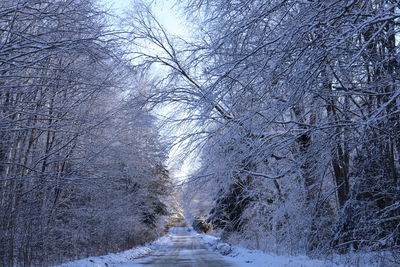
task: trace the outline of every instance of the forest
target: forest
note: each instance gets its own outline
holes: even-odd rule
[[[181,204],[188,222],[200,217],[230,243],[279,254],[306,255],[317,258],[326,255],[383,251],[400,264],[400,2],[396,0],[229,0],[223,1],[197,0],[173,1],[186,21],[187,36],[178,36],[170,33],[157,17],[153,8],[159,1],[132,1],[129,12],[116,16],[96,0],[2,0],[0,4],[0,266],[46,266],[84,257],[118,251],[149,241],[163,234],[168,218],[176,209],[177,190],[182,193]],[[187,176],[175,178],[167,166],[170,150],[179,146],[179,163],[188,162],[193,168]],[[154,115],[158,108],[170,112],[162,119]],[[166,124],[175,131],[165,131]]]
[[[93,1],[81,0],[34,0],[30,1],[2,0],[0,6],[0,266],[46,266],[68,260],[125,249],[152,239],[161,232],[163,217],[167,211],[163,200],[169,193],[169,176],[164,164],[166,153],[160,141],[154,118],[141,100],[146,90],[145,83],[125,57],[122,47],[123,39],[108,25],[106,13],[97,7]]]

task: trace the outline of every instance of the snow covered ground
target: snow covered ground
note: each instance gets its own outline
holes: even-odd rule
[[[192,233],[203,240],[211,250],[223,255],[225,260],[234,263],[238,266],[262,266],[264,267],[275,266],[279,267],[284,266],[319,267],[335,267],[333,266],[342,267],[400,267],[400,264],[398,260],[399,255],[392,251],[387,251],[368,253],[355,253],[340,255],[330,255],[328,260],[319,260],[311,259],[306,256],[285,256],[262,252],[263,251],[252,250],[237,246],[233,246],[223,242],[218,238],[214,236],[203,234],[194,233]]]
[[[374,255],[368,254],[362,257],[353,257],[341,256],[334,257],[336,264],[332,261],[311,259],[305,256],[282,256],[230,245],[221,241],[216,237],[208,235],[196,233],[192,228],[174,227],[168,234],[149,244],[119,253],[106,255],[98,257],[92,257],[60,265],[59,267],[81,267],[126,266],[140,266],[144,265],[165,266],[165,258],[171,263],[171,256],[178,258],[180,254],[184,254],[186,258],[191,257],[193,266],[210,266],[204,265],[204,260],[210,259],[214,262],[219,259],[221,262],[225,262],[232,266],[260,266],[267,267],[271,266],[278,267],[282,266],[289,267],[331,267],[338,266],[342,267],[353,266],[397,266],[396,264],[388,265]],[[205,256],[204,252],[199,254],[200,249],[199,242],[205,244],[213,253]],[[189,246],[182,247],[182,241],[194,243]],[[179,262],[177,259],[177,263],[170,266],[179,266]],[[211,266],[221,266],[215,264]],[[202,262],[203,264],[198,263],[197,261]],[[194,251],[187,251],[192,249]]]
[[[54,267],[101,267],[119,264],[129,263],[138,258],[144,257],[150,254],[154,250],[166,244],[170,243],[171,236],[168,234],[164,236],[151,243],[118,253],[112,253],[102,256],[95,257],[91,257],[75,261],[62,264]]]
[[[208,245],[211,250],[215,251],[224,256],[225,260],[231,262],[237,266],[261,266],[265,267],[274,266],[300,267],[298,266],[307,267],[326,267],[341,266],[331,262],[311,259],[305,256],[281,256],[267,253],[260,251],[254,250],[250,250],[242,247],[234,246],[224,243],[218,238],[213,236],[202,234],[193,233],[202,239]]]

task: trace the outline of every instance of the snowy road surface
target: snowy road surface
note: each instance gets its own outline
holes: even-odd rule
[[[302,256],[277,255],[255,250],[251,250],[237,246],[233,246],[223,242],[218,237],[196,233],[192,228],[186,227],[172,227],[168,233],[151,243],[124,251],[117,253],[111,253],[106,255],[87,258],[65,263],[57,267],[112,267],[159,266],[191,266],[189,267],[198,266],[211,267],[215,266],[222,267],[228,266],[243,267],[300,267],[325,267],[354,266],[350,264],[340,265],[327,260],[317,260]],[[371,265],[365,264],[365,266],[382,266],[380,265]]]
[[[171,242],[166,243],[155,250],[148,256],[140,259],[137,259],[130,263],[116,264],[111,266],[117,267],[142,266],[191,266],[206,267],[219,266],[217,267],[226,266],[234,266],[233,264],[226,261],[220,256],[215,253],[208,250],[203,240],[195,236],[189,231],[187,227],[176,227],[170,232],[171,236]]]

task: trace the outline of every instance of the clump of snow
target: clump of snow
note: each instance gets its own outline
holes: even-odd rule
[[[131,260],[148,255],[151,251],[152,250],[150,247],[142,246],[144,247],[139,247],[126,251],[125,251],[119,254],[125,254],[126,256],[125,258],[129,260]]]
[[[228,244],[224,243],[218,243],[216,246],[216,251],[217,251],[222,255],[227,255],[231,254],[233,250],[232,251],[232,247]]]

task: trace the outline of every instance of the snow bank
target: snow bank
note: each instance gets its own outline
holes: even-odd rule
[[[351,253],[343,255],[330,255],[330,257],[325,260],[321,260],[311,259],[306,256],[296,256],[278,255],[255,250],[244,249],[243,247],[235,246],[223,242],[218,238],[214,236],[203,234],[199,234],[193,231],[192,234],[202,239],[210,249],[222,255],[226,261],[228,261],[239,266],[261,266],[265,267],[274,266],[278,267],[282,266],[291,267],[342,267],[357,267],[361,266],[365,267],[388,266],[400,266],[398,260],[399,256],[399,252],[389,251],[362,253]]]
[[[135,248],[118,253],[111,253],[103,256],[93,257],[83,259],[75,261],[62,264],[54,267],[107,267],[111,265],[131,262],[134,259],[146,256],[150,254],[152,250],[156,249],[164,245],[169,244],[172,237],[168,234],[159,238],[155,241],[144,246],[137,247]]]
[[[218,238],[213,236],[195,233],[195,235],[202,239],[208,246],[212,250],[222,255],[226,261],[228,261],[238,266],[249,266],[278,267],[282,266],[291,267],[291,266],[296,267],[302,266],[303,267],[332,267],[341,266],[331,262],[311,259],[305,256],[282,256],[255,250],[244,249],[243,247],[235,246],[223,242]]]
[[[148,255],[152,249],[148,246],[140,246],[142,247],[137,247],[129,250],[118,253],[111,253],[103,256],[87,258],[71,262],[65,263],[55,267],[105,267],[111,264],[116,264],[125,263],[133,260],[134,259]]]

